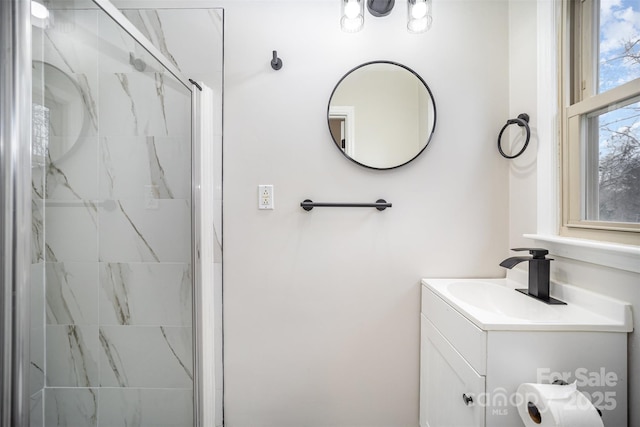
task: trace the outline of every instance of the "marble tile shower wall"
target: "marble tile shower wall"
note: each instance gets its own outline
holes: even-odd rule
[[[45,317],[44,248],[44,201],[43,196],[45,169],[45,164],[42,157],[33,155],[32,160],[32,231],[30,282],[30,363],[29,372],[30,418],[31,426],[38,427],[43,426],[45,373]],[[34,61],[42,61],[42,51],[36,47],[43,45],[43,32],[34,30],[32,36]],[[41,84],[43,75],[34,69],[33,74],[34,86]],[[43,100],[34,93],[33,104],[43,104]],[[42,135],[35,131],[34,125],[33,139],[35,143]]]
[[[44,398],[43,421],[45,426],[191,426],[193,386],[191,309],[191,149],[190,94],[100,11],[55,11],[53,25],[45,31],[40,49],[45,61],[77,80],[86,112],[80,138],[68,151],[47,159],[39,180],[34,172],[34,190],[44,202],[41,216],[34,215],[35,260],[42,260],[40,271],[45,283],[43,323],[45,347],[43,365]],[[143,59],[144,71],[136,70],[129,59]],[[50,135],[49,144],[65,139],[68,135]]]

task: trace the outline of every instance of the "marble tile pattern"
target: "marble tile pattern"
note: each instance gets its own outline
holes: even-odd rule
[[[31,399],[31,427],[178,427],[193,427],[193,391],[189,389],[147,389],[99,387],[101,388],[48,388],[43,392]],[[43,411],[43,393],[46,405]]]
[[[48,324],[59,325],[99,325],[98,299],[96,286],[98,273],[94,262],[47,262],[45,267],[46,287],[46,315]]]
[[[33,407],[46,426],[192,426],[193,420],[191,217],[191,102],[190,93],[107,17],[97,10],[56,10],[52,26],[45,31],[33,29],[40,41],[33,53],[74,79],[81,93],[84,110],[83,134],[74,141],[63,141],[66,135],[50,134],[49,143],[70,147],[65,153],[52,147],[40,166],[34,165],[33,245],[32,258],[46,287],[39,299],[42,348],[34,352],[33,369],[41,368],[41,381],[33,383]],[[194,67],[189,61],[209,61],[209,52],[198,51],[199,58],[179,50],[173,39],[184,37],[183,23],[197,20],[220,41],[222,21],[218,13],[181,10],[178,18],[164,11],[138,14],[149,35],[180,70]],[[212,82],[221,86],[222,64],[218,59]],[[138,70],[132,59],[141,59],[145,66]],[[219,234],[217,256],[221,261],[221,238]],[[201,63],[202,74],[213,65]]]
[[[99,281],[100,287],[98,300],[101,325],[113,325],[152,326],[157,325],[181,327],[190,327],[192,322],[192,281],[190,265],[186,263],[99,263]],[[153,304],[148,303],[153,300]]]
[[[30,397],[30,418],[29,423],[30,427],[45,427],[44,422],[44,389],[41,389]]]
[[[99,392],[98,416],[100,421],[100,425],[107,426],[156,427],[171,427],[175,426],[188,427],[193,426],[193,416],[192,389],[147,389],[115,388],[102,388]]]
[[[42,199],[38,199],[34,197],[31,204],[32,208],[31,215],[32,213],[31,242],[31,263],[33,264],[41,262],[44,262],[45,245],[44,238],[44,202]]]
[[[33,110],[33,123],[32,138],[33,144],[31,160],[32,183],[31,196],[31,237],[30,294],[30,337],[29,350],[30,354],[29,377],[30,412],[30,426],[35,427],[43,427],[44,394],[45,380],[45,270],[45,262],[44,198],[45,194],[44,188],[46,170],[44,154],[38,147],[42,148],[42,144],[46,141],[48,130],[43,128],[35,105]],[[32,46],[42,46],[44,35],[43,31],[34,31],[32,35]],[[43,76],[35,68],[32,75],[33,82],[42,82]],[[34,48],[33,53],[34,61],[43,59],[38,54],[38,50]],[[34,92],[33,105],[37,104],[38,100]]]
[[[45,385],[45,316],[44,312],[45,296],[44,263],[41,262],[31,265],[30,272],[30,309],[31,313],[30,332],[30,342],[29,393],[32,397],[41,392]]]
[[[29,352],[30,358],[29,371],[30,427],[44,427],[43,413],[44,409],[45,365],[45,293],[44,255],[45,251],[44,216],[44,206],[45,160],[43,151],[39,150],[46,139],[48,131],[41,126],[39,119],[47,117],[38,115],[37,108],[33,106],[33,116],[31,170],[32,176],[31,201],[31,243],[30,256],[31,260],[30,271],[30,319]],[[42,45],[44,35],[42,31],[34,31],[32,35],[32,46]],[[32,75],[33,82],[42,82],[42,76],[35,69]],[[33,49],[34,53],[34,61],[40,60],[37,49]],[[32,104],[38,103],[35,95]]]
[[[192,386],[193,378],[191,343],[191,328],[183,327],[165,327],[105,326],[100,328],[99,335],[101,350],[100,355],[101,385],[107,387],[181,388],[188,388]],[[162,370],[157,369],[162,366]]]
[[[46,375],[48,387],[87,387],[99,385],[98,356],[99,347],[98,334],[98,326],[62,325],[47,325],[46,332]]]
[[[48,427],[98,427],[98,389],[94,388],[46,388],[45,393],[44,426]]]
[[[201,81],[214,90],[222,88],[223,64],[223,46],[221,36],[223,32],[223,18],[220,10],[214,9],[191,10],[185,9],[164,9],[150,10],[130,9],[123,11],[124,15],[180,70],[189,77],[197,81]],[[208,41],[205,48],[197,41],[203,40]],[[183,31],[187,22],[190,31]],[[216,123],[216,129],[223,128]]]

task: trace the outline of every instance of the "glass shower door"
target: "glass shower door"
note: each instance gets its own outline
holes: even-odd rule
[[[31,389],[33,426],[193,426],[192,252],[191,91],[104,12],[96,9],[74,10],[51,10],[51,20],[41,27],[33,27],[33,143],[32,358]]]

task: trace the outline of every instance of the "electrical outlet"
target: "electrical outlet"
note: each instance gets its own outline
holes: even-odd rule
[[[264,210],[265,209],[274,210],[274,189],[273,185],[258,185],[258,209]]]

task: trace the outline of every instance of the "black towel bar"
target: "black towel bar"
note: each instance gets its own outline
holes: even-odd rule
[[[392,203],[390,203],[383,199],[379,199],[374,203],[345,203],[323,202],[314,202],[309,199],[307,199],[300,203],[300,205],[304,210],[309,211],[316,207],[373,207],[380,211],[382,211],[388,208],[392,207]]]

